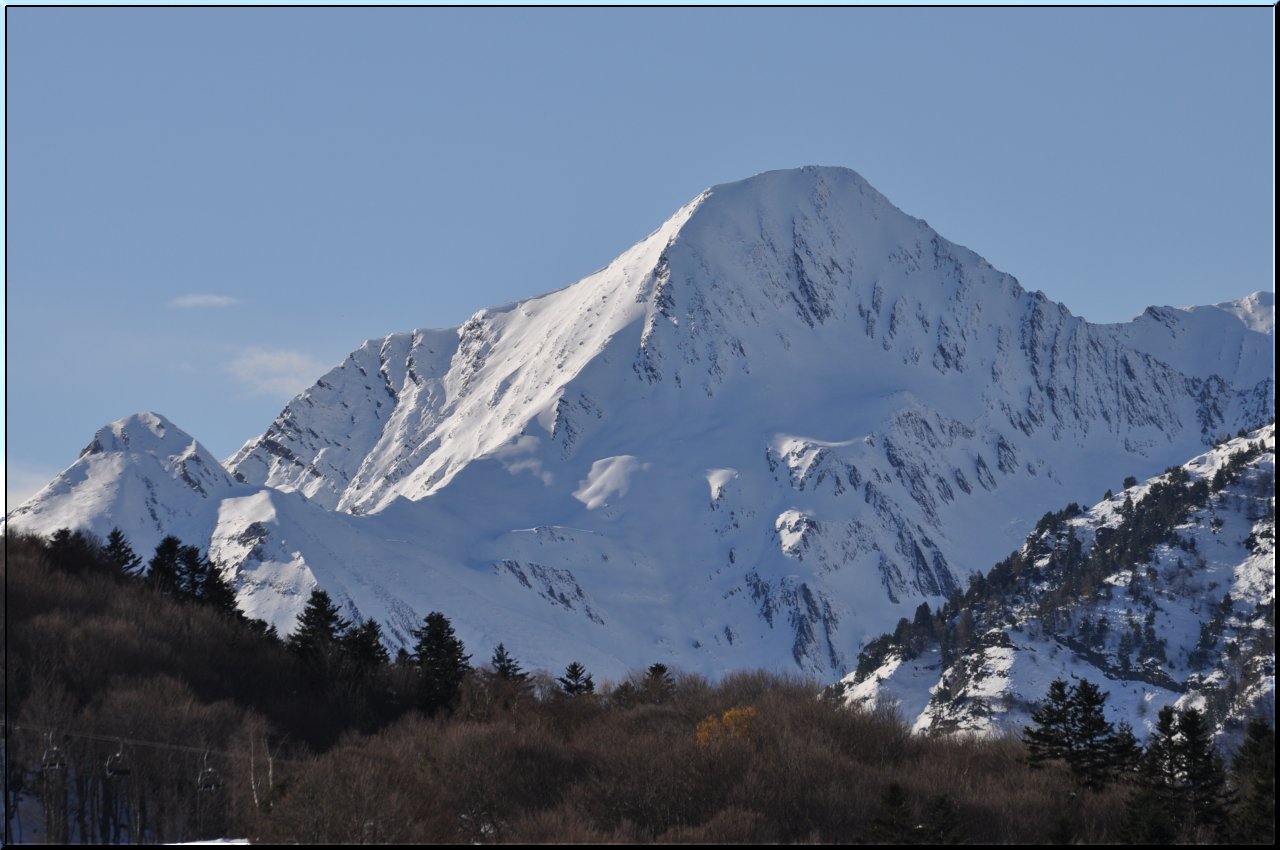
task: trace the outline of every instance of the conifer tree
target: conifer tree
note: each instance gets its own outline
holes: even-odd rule
[[[922,816],[922,839],[924,843],[939,845],[959,844],[962,840],[959,828],[959,807],[949,794],[934,795],[926,802]]]
[[[419,705],[427,714],[432,715],[442,710],[450,710],[456,702],[463,682],[470,671],[469,655],[465,654],[463,644],[456,636],[452,626],[442,613],[432,612],[425,618],[423,628],[412,632],[417,641],[413,657],[419,669]]]
[[[628,680],[621,683],[614,689],[610,695],[610,701],[612,705],[622,709],[628,709],[634,707],[639,700],[639,692],[633,683]]]
[[[148,571],[146,577],[146,583],[166,593],[175,593],[180,591],[180,578],[179,555],[183,545],[178,538],[171,535],[163,538],[156,548],[155,553],[148,563]]]
[[[341,617],[339,610],[325,590],[314,588],[303,611],[299,616],[297,628],[287,641],[287,646],[290,651],[312,662],[317,662],[331,658],[337,649],[339,639],[343,636],[350,623]]]
[[[1204,826],[1220,832],[1226,821],[1228,797],[1224,761],[1214,746],[1211,728],[1203,713],[1190,707],[1180,713],[1178,728],[1177,756],[1185,789],[1184,796],[1186,809],[1192,826]]]
[[[567,665],[564,677],[556,677],[562,691],[567,695],[573,697],[594,693],[594,684],[592,676],[588,673],[583,665],[575,661]]]
[[[114,527],[108,535],[107,543],[103,551],[103,557],[110,567],[121,576],[134,576],[142,563],[142,558],[135,553],[123,533],[118,527]]]
[[[176,594],[181,597],[198,600],[205,571],[205,566],[198,547],[191,545],[184,545],[179,548]]]
[[[879,811],[872,823],[872,836],[877,843],[888,844],[900,844],[913,843],[914,836],[912,832],[913,822],[912,812],[907,792],[899,782],[891,782],[882,790]]]
[[[1098,790],[1119,772],[1125,770],[1137,760],[1138,748],[1131,730],[1126,723],[1118,730],[1106,720],[1103,708],[1108,695],[1090,681],[1082,680],[1072,691],[1069,702],[1070,716],[1069,722],[1072,752],[1068,759],[1073,775],[1078,783],[1093,790]]]
[[[233,582],[224,575],[220,566],[206,555],[201,560],[197,594],[199,599],[206,604],[227,614],[239,615],[236,599],[236,591]]]
[[[528,681],[528,674],[522,670],[521,666],[508,654],[503,643],[499,643],[494,652],[491,661],[495,677],[505,681],[522,684]]]
[[[1234,778],[1237,791],[1237,804],[1234,809],[1233,836],[1238,843],[1253,844],[1275,844],[1275,746],[1276,742],[1275,729],[1264,719],[1259,717],[1251,720],[1247,728],[1246,737],[1234,760]]]
[[[193,545],[180,546],[178,554],[178,571],[176,589],[178,595],[208,604],[226,613],[233,613],[237,611],[234,585],[222,575],[220,567]]]
[[[1228,801],[1225,772],[1222,759],[1213,747],[1211,731],[1202,713],[1193,708],[1177,713],[1171,705],[1160,710],[1155,729],[1142,759],[1138,776],[1140,790],[1129,802],[1126,838],[1134,843],[1171,843],[1181,835],[1195,838],[1195,829],[1203,827],[1221,833],[1225,823]]]
[[[1031,715],[1035,727],[1024,727],[1022,738],[1029,751],[1028,762],[1035,767],[1052,760],[1065,760],[1069,752],[1070,726],[1070,710],[1068,690],[1064,679],[1051,682],[1046,700]]]
[[[675,681],[666,665],[659,663],[654,663],[647,669],[643,683],[644,692],[648,701],[661,704],[668,701],[673,695],[675,691]]]
[[[1160,710],[1156,724],[1140,763],[1138,775],[1138,790],[1128,803],[1124,835],[1127,843],[1144,844],[1172,844],[1177,837],[1179,818],[1177,748],[1177,720],[1173,706],[1165,706]]]
[[[370,618],[350,628],[340,637],[339,642],[344,656],[356,670],[366,673],[390,664],[390,655],[383,643],[381,629],[376,620]]]

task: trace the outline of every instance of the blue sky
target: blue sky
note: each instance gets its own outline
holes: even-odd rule
[[[455,326],[477,309],[558,288],[600,267],[707,186],[778,168],[814,163],[851,166],[902,208],[1088,319],[1121,322],[1151,304],[1211,303],[1274,287],[1274,142],[1272,9],[439,10],[435,9],[7,9],[7,490],[26,496],[72,460],[100,425],[141,409],[161,411],[222,457],[265,428],[284,403],[367,338],[417,327]]]

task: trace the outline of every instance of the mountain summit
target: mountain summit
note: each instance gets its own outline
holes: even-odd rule
[[[509,645],[531,663],[556,668],[574,659],[607,674],[660,661],[707,672],[764,665],[827,675],[851,670],[861,644],[1017,547],[1042,513],[1070,501],[1092,502],[1127,473],[1145,477],[1195,454],[1221,434],[1264,422],[1274,408],[1273,336],[1261,306],[1150,310],[1128,324],[1091,325],[896,208],[856,173],[839,167],[775,171],[707,190],[604,269],[556,292],[477,313],[458,329],[403,332],[367,342],[287,405],[268,429],[227,460],[227,488],[174,492],[170,509],[200,517],[199,542],[237,572],[242,607],[289,630],[311,587],[320,583],[354,616],[377,617],[400,642],[429,610],[446,611],[469,646]],[[8,520],[16,527],[47,532],[60,525],[125,529],[142,548],[157,534],[143,502],[104,501],[85,495],[109,486],[72,468]],[[140,461],[123,449],[112,456],[121,481],[135,475]]]

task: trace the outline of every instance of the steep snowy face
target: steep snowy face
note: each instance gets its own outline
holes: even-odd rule
[[[85,529],[104,536],[114,527],[121,527],[139,551],[149,551],[166,534],[185,534],[191,539],[207,539],[210,528],[204,517],[235,485],[222,465],[195,440],[158,413],[144,412],[121,419],[99,430],[74,463],[26,503],[6,516],[6,526],[49,532],[64,527]]]
[[[648,237],[598,272],[562,290],[511,305],[479,311],[458,330],[420,330],[368,342],[289,405],[263,436],[249,442],[226,463],[239,479],[302,492],[327,506],[359,514],[380,509],[398,496],[417,499],[435,492],[469,462],[500,449],[521,435],[531,421],[553,417],[564,386],[619,334],[642,318],[660,254],[700,202],[697,198]]]
[[[939,603],[967,576],[1017,546],[1042,512],[1113,487],[1115,468],[1145,477],[1189,456],[1221,434],[1265,421],[1275,403],[1270,338],[1257,330],[1261,308],[1157,309],[1122,325],[1090,325],[904,213],[847,168],[809,168],[768,173],[708,190],[604,269],[554,293],[479,312],[457,330],[416,330],[368,342],[286,407],[269,429],[226,461],[239,489],[216,510],[205,535],[224,560],[252,573],[248,606],[287,631],[311,581],[321,582],[356,615],[377,617],[401,637],[429,610],[445,610],[469,643],[518,645],[527,662],[557,668],[576,658],[607,674],[662,661],[710,673],[746,666],[795,667],[821,676],[849,670],[861,644],[925,602]]]
[[[1083,512],[1076,507],[1044,516],[1022,550],[976,581],[943,612],[926,611],[870,645],[860,658],[859,669],[836,687],[851,704],[893,703],[921,731],[995,732],[1029,723],[1029,713],[1055,679],[1089,678],[1110,692],[1109,713],[1145,734],[1164,705],[1204,709],[1220,733],[1240,728],[1243,721],[1275,704],[1275,425],[1228,441],[1158,477],[1133,486]]]

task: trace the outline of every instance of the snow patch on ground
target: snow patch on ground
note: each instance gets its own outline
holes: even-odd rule
[[[634,455],[622,455],[598,460],[593,463],[586,479],[579,482],[579,488],[572,495],[585,505],[590,511],[607,505],[609,499],[614,496],[621,498],[628,492],[632,475],[638,471],[649,471],[651,464],[640,462]]]

